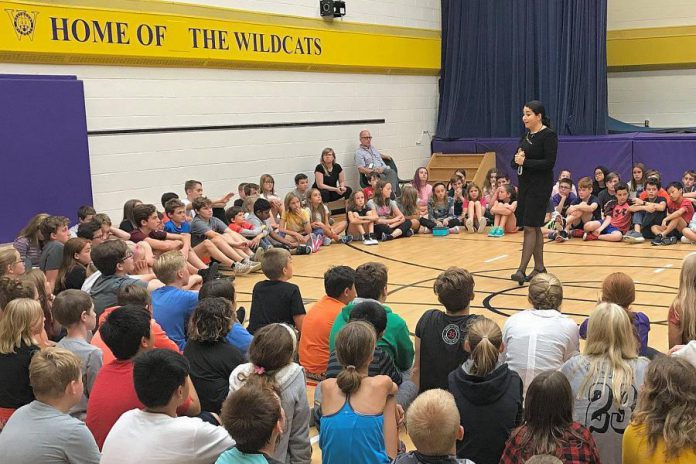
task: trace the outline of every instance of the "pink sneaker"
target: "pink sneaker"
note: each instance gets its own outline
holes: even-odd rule
[[[311,235],[310,233],[310,239],[312,252],[314,253],[318,252],[323,242],[323,238],[320,236],[312,233]]]

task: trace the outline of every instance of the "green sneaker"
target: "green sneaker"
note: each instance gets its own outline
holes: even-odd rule
[[[505,235],[504,230],[502,227],[498,227],[498,228],[497,232],[496,237],[503,237]]]

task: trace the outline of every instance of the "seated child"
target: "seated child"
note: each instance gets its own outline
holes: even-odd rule
[[[554,211],[562,217],[566,218],[568,208],[575,203],[577,196],[570,190],[574,189],[573,182],[568,178],[563,178],[558,183],[558,193],[551,196],[554,207]]]
[[[418,203],[418,193],[415,187],[409,184],[407,184],[402,187],[401,194],[399,201],[399,207],[407,222],[411,222],[411,230],[415,233],[417,233],[421,227],[420,223],[421,213],[421,208]]]
[[[228,343],[235,347],[243,353],[246,354],[253,337],[242,324],[246,309],[242,307],[236,310],[236,294],[233,281],[228,278],[222,278],[205,283],[199,292],[198,297],[199,302],[207,298],[214,297],[221,297],[227,302],[232,319],[232,327],[225,337]]]
[[[185,187],[186,199],[181,199],[186,206],[187,216],[192,219],[198,213],[193,206],[193,201],[204,196],[203,191],[202,183],[196,180],[189,180],[185,182]],[[218,199],[211,200],[211,207],[212,215],[218,219],[224,222],[224,208],[234,195],[235,194],[231,192]]]
[[[460,417],[452,394],[442,389],[432,389],[420,395],[410,406],[406,414],[407,432],[417,450],[400,455],[393,464],[428,464],[436,462],[440,464],[476,464],[468,459],[457,459],[456,454],[456,443],[464,438],[465,431],[460,424]]]
[[[667,203],[667,210],[669,214],[664,218],[661,225],[655,227],[656,236],[651,243],[653,245],[671,245],[677,242],[677,235],[681,233],[686,229],[690,230],[688,226],[694,215],[694,207],[690,200],[683,197],[683,186],[681,182],[671,182],[667,189],[670,199]]]
[[[273,323],[285,323],[294,327],[301,332],[306,313],[298,285],[287,282],[293,277],[292,257],[287,250],[274,248],[266,252],[262,265],[263,272],[267,279],[256,283],[252,292],[251,312],[248,329],[251,334],[264,326]]]
[[[433,194],[428,206],[428,218],[420,218],[420,224],[425,228],[431,231],[437,227],[445,227],[449,228],[449,232],[454,234],[459,233],[461,222],[459,218],[455,217],[453,211],[454,199],[448,196],[444,183],[437,182],[433,187]]]
[[[296,188],[292,191],[300,200],[303,208],[308,206],[307,203],[307,196],[309,189],[309,180],[307,175],[303,173],[298,173],[294,179]]]
[[[277,388],[286,420],[286,427],[279,437],[273,458],[283,462],[309,463],[311,459],[311,446],[309,436],[309,421],[310,413],[303,369],[293,361],[297,346],[296,334],[293,328],[285,324],[270,324],[255,332],[253,341],[249,350],[249,362],[238,366],[232,373],[229,380],[231,394],[246,386],[257,389],[268,388]]]
[[[233,206],[242,207],[247,195],[245,193],[245,187],[249,184],[245,182],[241,182],[243,183],[238,184],[238,198],[233,202]]]
[[[552,189],[552,197],[560,192],[560,181],[563,179],[570,179],[572,184],[572,179],[571,172],[566,169],[562,169],[559,173],[558,179],[556,183]],[[577,192],[575,187],[573,184],[571,191],[573,195],[577,196]]]
[[[383,241],[391,240],[402,236],[409,237],[413,235],[412,225],[411,222],[406,220],[395,201],[391,199],[392,193],[392,185],[385,180],[380,180],[376,185],[373,199],[368,201],[367,207],[373,210],[375,214],[378,218],[375,223],[375,234]]]
[[[355,298],[356,294],[354,283],[355,279],[355,271],[347,266],[332,266],[324,274],[324,287],[326,295],[317,301],[308,312],[303,322],[304,331],[300,339],[298,351],[300,363],[304,368],[308,379],[321,382],[325,377],[329,356],[329,337],[332,325],[342,308],[348,304]],[[362,191],[356,191],[362,195]]]
[[[377,183],[381,178],[380,174],[376,172],[372,172],[367,175],[367,180],[369,185],[363,189],[364,196],[367,202],[373,199],[375,190]]]
[[[101,456],[94,438],[83,422],[67,414],[83,397],[81,360],[71,352],[57,347],[50,347],[35,353],[29,366],[29,377],[36,399],[14,413],[0,434],[0,446],[3,462],[21,464],[28,463],[70,463],[99,464]]]
[[[164,210],[165,211],[162,217],[162,224],[165,225],[170,221],[169,215],[166,211],[166,206],[167,202],[174,199],[179,200],[179,195],[174,192],[164,192],[161,197],[161,203]]]
[[[620,181],[619,175],[614,172],[609,172],[605,177],[605,189],[599,192],[597,197],[599,202],[600,209],[604,209],[605,205],[611,200],[616,200],[616,187]]]
[[[233,441],[222,427],[213,425],[197,418],[185,417],[177,417],[177,409],[187,401],[190,380],[188,363],[182,355],[168,350],[155,349],[136,356],[133,363],[133,388],[144,408],[137,408],[123,413],[113,426],[104,443],[101,463],[145,462],[157,456],[156,460],[162,463],[178,463],[209,464],[227,449],[234,445]]]
[[[463,203],[463,213],[466,217],[465,227],[468,233],[482,233],[489,222],[484,216],[487,206],[486,200],[482,195],[481,190],[476,184],[471,183],[466,193],[466,197]],[[456,213],[456,199],[455,201],[455,215]]]
[[[464,269],[452,267],[437,277],[433,286],[434,291],[446,312],[436,309],[427,310],[418,321],[415,331],[415,359],[413,367],[413,380],[421,392],[434,388],[448,389],[448,374],[464,363],[468,358],[468,353],[462,349],[463,341],[466,337],[469,325],[479,316],[469,315],[469,306],[474,297],[474,280],[472,275]]]
[[[101,273],[92,286],[90,292],[93,300],[98,321],[105,309],[115,305],[117,300],[117,295],[120,289],[127,286],[135,285],[152,290],[162,284],[152,279],[149,283],[140,279],[135,279],[127,276],[134,271],[133,255],[124,241],[114,240],[98,244],[92,250],[92,257],[94,265]],[[154,279],[154,275],[150,277]]]
[[[364,245],[376,245],[380,242],[378,242],[374,233],[374,224],[378,217],[372,209],[367,207],[364,192],[356,189],[351,195],[346,205],[348,224],[347,233],[358,237],[357,240],[362,240]]]
[[[329,246],[332,242],[348,244],[352,241],[352,235],[344,235],[341,237],[338,236],[345,231],[347,226],[347,221],[334,222],[328,208],[322,201],[321,191],[317,188],[313,188],[308,191],[306,204],[310,219],[310,225],[314,234],[323,239],[322,246]]]
[[[252,196],[246,198],[250,201],[251,205],[247,219],[253,227],[252,232],[262,236],[261,245],[265,251],[276,245],[288,249],[292,249],[295,254],[311,254],[311,247],[306,245],[297,245],[286,236],[274,230],[270,219],[271,211],[271,204],[265,199]]]
[[[279,225],[278,232],[291,243],[293,248],[298,248],[298,255],[300,250],[305,250],[308,246],[313,253],[318,251],[323,242],[322,238],[315,235],[312,231],[309,212],[307,209],[302,208],[300,199],[291,191],[285,196],[284,206]]]
[[[181,288],[189,282],[189,275],[185,260],[178,251],[171,251],[158,256],[154,266],[155,275],[165,286],[152,291],[152,316],[161,326],[167,334],[169,338],[177,344],[182,351],[186,343],[186,336],[189,320],[198,302],[198,296],[196,292]]]
[[[91,222],[96,214],[95,210],[92,206],[88,205],[81,205],[78,210],[78,222],[68,229],[69,230],[70,238],[77,238],[77,230],[80,224]]]
[[[139,353],[153,349],[153,340],[151,330],[151,316],[145,308],[134,305],[127,305],[115,309],[101,325],[99,331],[104,341],[116,357],[114,361],[104,365],[98,374],[88,401],[86,423],[101,449],[112,428],[122,414],[133,409],[141,409],[145,407],[139,398],[134,387],[133,358]],[[188,390],[183,397],[188,399],[177,410],[178,415],[198,416],[201,411],[197,395],[191,381],[187,377]],[[147,374],[158,383],[162,380],[155,375]]]
[[[655,238],[656,226],[661,225],[662,221],[666,216],[667,200],[658,194],[660,189],[658,181],[654,178],[650,178],[644,182],[644,189],[638,197],[634,199],[634,207],[636,211],[633,214],[633,220],[634,230],[630,231],[624,236],[624,240],[628,243],[638,243],[642,242],[646,239],[651,239]]]
[[[284,464],[284,461],[277,460],[272,457],[275,453],[277,445],[286,425],[285,418],[278,394],[272,388],[258,388],[254,386],[246,386],[230,394],[224,403],[221,415],[222,424],[235,442],[235,446],[222,454],[215,464],[237,464],[245,462],[257,462],[261,464]]]
[[[461,424],[467,432],[465,437],[457,443],[457,456],[470,458],[477,463],[493,463],[498,462],[511,431],[521,424],[523,408],[523,389],[521,377],[505,363],[499,361],[499,355],[503,348],[503,339],[501,331],[496,323],[484,317],[480,317],[471,323],[463,348],[470,353],[470,358],[459,368],[450,373],[448,379],[448,389],[454,396],[461,420]]]
[[[683,173],[682,181],[684,188],[684,196],[687,198],[696,198],[696,170],[688,170]]]
[[[60,340],[56,346],[67,350],[79,357],[82,363],[82,376],[84,391],[80,401],[70,409],[70,415],[81,420],[85,419],[88,398],[97,374],[102,366],[102,353],[100,349],[87,341],[96,327],[96,315],[92,301],[88,294],[80,290],[69,289],[62,292],[55,298],[52,309],[55,318],[61,325],[67,329],[67,335]]]
[[[578,197],[573,201],[566,211],[565,224],[564,230],[561,231],[558,236],[563,240],[568,240],[571,235],[578,237],[583,237],[586,224],[593,221],[601,221],[601,210],[599,207],[599,202],[596,197],[592,193],[593,185],[592,180],[588,177],[583,177],[578,182]]]
[[[158,230],[161,221],[158,216],[157,211],[155,206],[150,204],[141,204],[134,207],[133,212],[133,216],[137,227],[130,233],[130,240],[134,243],[138,243],[144,241],[150,245],[156,255],[167,251],[176,250],[180,250],[184,247],[185,243],[182,235]]]
[[[118,293],[116,305],[106,309],[102,314],[99,321],[103,323],[111,312],[122,306],[131,305],[136,305],[144,308],[152,315],[151,297],[147,290],[139,286],[131,285],[122,288]],[[168,349],[176,352],[180,351],[178,345],[170,339],[159,324],[155,320],[151,318],[150,330],[152,335],[154,348],[159,348]],[[101,350],[103,359],[103,365],[110,363],[116,359],[111,350],[102,339],[100,331],[96,331],[93,335],[90,343]]]
[[[488,233],[488,237],[502,237],[507,233],[515,233],[517,230],[517,223],[515,213],[517,207],[516,194],[515,188],[510,183],[505,183],[505,177],[498,177],[499,185],[497,199],[492,206],[490,211],[494,218],[493,226]]]
[[[55,285],[56,278],[62,262],[64,244],[69,240],[70,236],[68,229],[69,219],[61,216],[48,216],[40,223],[40,230],[41,234],[44,238],[44,244],[41,253],[39,267],[45,274],[50,287],[51,293]]]
[[[231,269],[237,274],[246,274],[260,269],[260,263],[250,260],[254,253],[249,250],[249,242],[240,235],[230,230],[224,222],[213,216],[212,209],[212,202],[205,197],[198,197],[193,202],[193,206],[196,216],[191,224],[191,238],[194,249],[200,244],[207,240],[212,241],[214,245],[235,263]]]
[[[320,384],[323,416],[321,423],[320,445],[323,463],[344,462],[348,456],[351,462],[378,463],[388,464],[397,455],[398,437],[396,407],[393,395],[397,392],[398,387],[389,377],[382,375],[368,377],[369,366],[376,344],[376,336],[372,327],[368,322],[354,321],[344,326],[339,333],[336,342],[336,352],[342,366],[342,370],[336,379],[327,379]]]
[[[631,226],[632,213],[636,210],[633,205],[633,201],[629,199],[628,187],[626,183],[621,182],[614,186],[613,180],[607,182],[607,186],[612,185],[615,194],[614,199],[609,199],[604,206],[604,218],[602,222],[596,221],[591,221],[585,225],[586,232],[584,236],[584,240],[600,240],[614,242],[618,242],[623,240],[623,234],[627,233]]]

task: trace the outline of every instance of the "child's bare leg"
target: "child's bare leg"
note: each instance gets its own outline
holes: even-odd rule
[[[494,217],[494,225],[495,227],[499,227],[500,225],[501,217],[503,217],[499,214],[495,214]]]
[[[504,230],[506,230],[506,225],[510,216],[509,215],[501,214],[499,217],[500,217],[499,226],[500,227]],[[496,217],[498,217],[499,216],[497,214]]]
[[[341,221],[334,223],[331,227],[332,232],[336,235],[339,235],[345,231],[347,227],[347,221]]]
[[[198,270],[205,269],[207,268],[207,266],[200,258],[195,252],[193,249],[190,249],[188,253],[187,259],[188,263]]]
[[[196,274],[192,275],[190,275],[188,283],[184,286],[181,288],[188,290],[199,290],[202,285],[203,280],[201,276]]]
[[[225,254],[216,247],[212,240],[205,240],[192,249],[197,256],[202,257],[211,257],[225,266],[232,267],[234,263],[234,260],[225,255]]]
[[[622,233],[619,231],[614,231],[609,234],[603,234],[598,236],[599,240],[613,242],[618,242],[622,241],[623,237]]]
[[[477,225],[481,223],[483,216],[483,210],[480,202],[476,201],[477,202],[474,202],[474,217],[477,223]]]
[[[663,231],[664,227],[660,225],[655,225],[651,226],[651,231],[654,235],[658,235],[662,234],[662,229]]]
[[[585,232],[594,232],[601,227],[602,223],[599,221],[590,221],[586,223],[585,222],[584,228]]]
[[[242,261],[244,257],[238,253],[236,249],[232,248],[225,240],[222,235],[219,235],[211,239],[210,239],[217,248],[228,257],[234,261]]]
[[[688,227],[682,229],[682,234],[690,241],[695,242],[696,240],[696,232],[695,232]]]
[[[677,230],[681,230],[683,229],[688,225],[682,217],[678,217],[668,222],[667,226],[666,227],[663,231],[663,235],[667,235],[677,228]]]

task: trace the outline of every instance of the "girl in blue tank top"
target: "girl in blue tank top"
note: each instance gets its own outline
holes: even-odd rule
[[[368,367],[372,359],[376,341],[374,329],[370,324],[362,321],[349,322],[338,334],[335,347],[336,355],[343,368],[336,379],[327,379],[321,383],[323,417],[321,423],[320,447],[322,451],[322,464],[388,464],[396,455],[398,444],[398,436],[395,400],[393,396],[399,388],[388,376],[382,375],[368,378]]]

